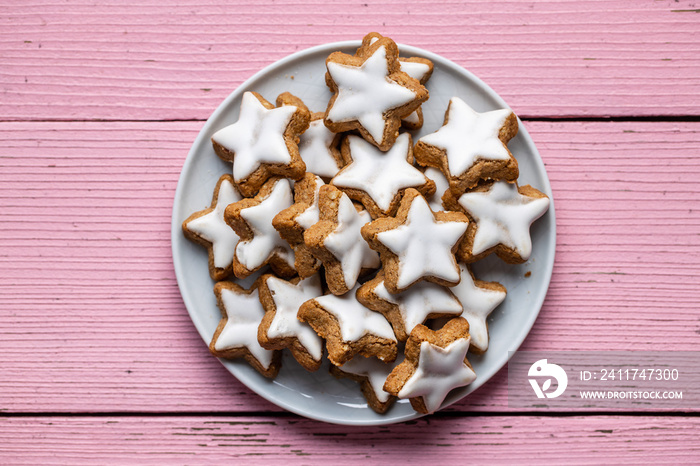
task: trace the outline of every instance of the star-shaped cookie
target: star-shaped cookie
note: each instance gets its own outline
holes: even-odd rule
[[[276,107],[255,92],[245,92],[242,97],[238,121],[217,131],[211,138],[215,152],[223,160],[233,162],[233,177],[241,193],[247,197],[253,196],[270,176],[277,175],[299,180],[305,173],[305,165],[300,156],[297,142],[300,134],[304,132],[309,125],[310,113],[301,100],[289,93],[279,94]]]
[[[345,294],[340,296],[330,294],[306,301],[299,309],[298,318],[303,321],[309,323],[316,333],[326,340],[329,360],[337,366],[341,366],[358,354],[368,357],[376,356],[383,361],[394,361],[397,355],[397,341],[390,324],[382,314],[370,310],[357,301],[356,296],[357,286]]]
[[[310,276],[317,272],[320,266],[320,262],[312,254],[304,242],[304,232],[319,221],[319,189],[325,184],[321,178],[311,173],[306,173],[303,179],[294,184],[294,204],[278,213],[272,220],[272,224],[279,233],[281,237],[289,243],[294,251],[295,259],[295,267],[300,277],[305,278]]]
[[[449,181],[451,190],[457,195],[474,186],[482,179],[515,181],[519,174],[517,162],[508,149],[506,144],[518,133],[518,121],[513,111],[506,109],[478,113],[458,97],[453,97],[448,105],[443,126],[435,132],[424,136],[419,139],[414,150],[414,154],[418,163],[425,166],[431,166],[441,169]]]
[[[374,218],[394,215],[405,190],[413,187],[426,196],[435,192],[435,184],[413,165],[411,136],[407,133],[403,133],[396,140],[395,144],[387,151],[383,152],[360,137],[349,135],[344,140],[340,151],[348,164],[331,180],[331,184],[340,188],[352,199],[360,201]]]
[[[273,271],[281,276],[290,277],[296,274],[294,267],[295,260],[293,251],[289,245],[279,234],[272,224],[272,219],[282,210],[292,205],[292,192],[289,181],[283,178],[272,178],[264,184],[255,198],[242,200],[228,206],[225,211],[225,220],[233,228],[240,238],[234,254],[233,271],[237,278],[244,278],[268,264],[272,267]]]
[[[289,348],[294,358],[305,368],[310,371],[316,371],[321,366],[323,351],[323,341],[308,324],[298,321],[297,314],[300,306],[309,299],[320,297],[323,293],[320,278],[317,274],[302,280],[298,278],[288,281],[278,278],[271,274],[265,274],[261,278],[259,289],[260,300],[266,312],[258,329],[258,340],[263,347],[269,349],[280,349]]]
[[[201,211],[194,213],[183,222],[182,227],[184,235],[190,240],[207,248],[210,277],[217,281],[225,279],[232,273],[232,265],[235,248],[239,240],[238,236],[230,226],[224,221],[224,213],[227,206],[242,199],[234,184],[231,175],[223,175],[217,182],[210,207]]]
[[[382,218],[375,220],[362,228],[362,236],[367,240],[371,247],[380,253],[385,272],[384,283],[387,290],[391,293],[400,293],[420,280],[428,280],[444,286],[452,286],[458,283],[460,279],[459,269],[455,259],[455,252],[467,229],[469,219],[461,212],[433,212],[424,197],[415,189],[408,189],[402,200],[395,218]]]
[[[339,367],[334,365],[330,365],[330,373],[338,378],[347,378],[360,383],[362,393],[367,401],[369,407],[379,414],[385,413],[392,405],[395,401],[396,397],[390,394],[382,388],[388,376],[391,372],[399,363],[403,361],[403,356],[399,355],[395,361],[391,363],[384,362],[374,357],[367,358],[358,355]]]
[[[215,356],[228,359],[243,358],[260,373],[269,378],[275,378],[281,366],[281,352],[265,349],[259,343],[257,337],[258,327],[265,313],[258,295],[259,280],[247,290],[232,282],[226,281],[216,282],[214,290],[222,317],[209,345],[210,351]]]
[[[469,192],[462,194],[457,200],[448,192],[443,199],[448,208],[465,211],[472,221],[466,235],[459,248],[457,256],[465,262],[474,262],[494,252],[507,263],[518,264],[528,260],[532,250],[532,241],[530,235],[530,226],[549,209],[549,197],[529,185],[519,187],[515,184],[499,181],[481,185]]]
[[[428,167],[424,169],[424,174],[435,183],[436,190],[434,194],[425,197],[433,211],[440,211],[445,210],[442,203],[442,197],[449,189],[449,183],[442,172],[438,169],[433,167]]]
[[[325,185],[320,188],[319,197],[320,221],[305,231],[304,236],[305,243],[315,257],[319,259],[324,265],[327,285],[330,291],[336,295],[344,294],[354,287],[362,271],[379,268],[380,264],[379,255],[369,247],[362,237],[360,229],[372,219],[365,210],[357,208],[347,195],[333,186]]]
[[[485,352],[488,348],[489,341],[487,319],[491,312],[503,302],[506,297],[506,287],[496,282],[487,282],[475,279],[473,273],[468,265],[460,263],[461,280],[459,284],[451,288],[452,293],[458,298],[464,309],[462,316],[469,322],[469,331],[471,338],[471,351],[478,354]]]
[[[300,155],[306,166],[306,170],[327,180],[335,176],[344,164],[339,151],[338,146],[340,135],[329,130],[324,123],[324,112],[316,112],[311,115],[309,127],[300,137],[298,146]]]
[[[367,307],[384,315],[391,324],[399,341],[405,341],[414,327],[424,323],[427,319],[459,316],[463,309],[462,304],[448,288],[426,281],[417,283],[403,292],[396,294],[389,293],[384,284],[384,272],[380,271],[375,278],[361,285],[357,293],[358,300]]]
[[[426,84],[433,72],[433,63],[427,59],[419,57],[411,57],[405,58],[399,57],[400,70],[415,79],[419,81],[422,85]],[[423,125],[424,119],[422,107],[418,107],[415,111],[402,119],[402,126],[407,129],[412,130],[420,129]]]
[[[470,344],[469,325],[464,318],[458,317],[451,320],[439,331],[433,331],[422,325],[415,327],[406,343],[404,361],[394,369],[388,377],[383,389],[401,399],[410,399],[411,404],[416,411],[426,414],[434,412],[440,407],[447,395],[452,389],[468,385],[477,378],[466,357]]]
[[[424,86],[432,74],[434,66],[430,60],[420,57],[399,57],[400,70],[417,80]],[[423,114],[420,106],[415,111],[402,119],[402,126],[408,129],[413,130],[421,128],[423,124]],[[355,55],[360,56],[366,53],[365,50],[383,37],[380,33],[372,32],[364,36],[361,47],[357,51]]]
[[[398,48],[390,38],[381,38],[356,56],[350,55],[340,52],[334,52],[326,60],[327,71],[326,82],[333,93],[325,114],[325,124],[331,131],[341,132],[357,129],[364,138],[382,150],[388,150],[396,139],[402,118],[406,117],[428,98],[428,92],[420,82],[401,71],[398,59]]]

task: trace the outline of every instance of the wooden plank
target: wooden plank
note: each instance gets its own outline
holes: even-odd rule
[[[183,160],[202,123],[198,122],[127,122],[93,123],[5,122],[0,125],[0,267],[0,410],[11,412],[62,412],[265,411],[278,409],[248,391],[211,357],[195,330],[180,299],[172,268],[169,233],[173,194]],[[700,142],[700,123],[632,123],[530,122],[526,124],[542,153],[553,186],[558,228],[557,261],[548,297],[538,320],[523,348],[530,350],[696,350],[700,329],[697,312],[700,305],[700,186],[696,180],[700,167],[697,149]],[[501,374],[454,408],[459,411],[507,411],[505,374]]]
[[[37,2],[4,0],[0,9],[0,120],[37,120],[112,119],[147,120],[204,119],[243,81],[268,64],[296,51],[327,42],[360,38],[375,29],[399,41],[433,51],[469,69],[500,93],[521,117],[680,115],[700,115],[700,42],[695,0],[666,0],[643,2],[622,2],[615,0],[553,0],[492,2],[447,0],[432,4],[418,0],[383,2],[357,0],[340,4],[318,0],[281,0],[274,3],[165,0],[147,3],[136,1],[94,3],[86,0]]]
[[[115,462],[143,464],[176,464],[237,459],[250,464],[270,464],[275,461],[292,461],[296,463],[349,465],[371,460],[373,464],[429,464],[438,459],[441,464],[512,464],[549,462],[553,464],[681,464],[696,462],[700,448],[700,437],[696,434],[700,424],[699,418],[602,416],[596,417],[525,417],[490,416],[444,417],[434,416],[414,422],[383,427],[357,428],[330,425],[293,417],[58,417],[0,418],[0,462],[7,465],[38,464],[111,464]]]

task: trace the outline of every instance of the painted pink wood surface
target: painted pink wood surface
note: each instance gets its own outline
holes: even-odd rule
[[[700,451],[699,418],[655,417],[578,416],[558,418],[544,417],[473,416],[464,418],[436,417],[388,427],[354,428],[328,425],[298,418],[240,417],[92,417],[16,418],[0,423],[0,461],[8,465],[61,464],[170,464],[217,464],[229,460],[268,464],[285,461],[295,464],[319,464],[352,465],[371,460],[372,464],[433,464],[437,460],[441,464],[681,464],[697,462]]]
[[[700,190],[698,186],[700,134],[700,4],[695,0],[618,1],[612,0],[450,1],[362,0],[338,3],[315,0],[249,0],[245,2],[167,0],[140,2],[0,0],[0,356],[0,464],[167,464],[239,462],[269,464],[277,460],[307,464],[395,463],[424,464],[437,458],[446,464],[485,463],[694,463],[700,455],[698,407],[685,415],[626,415],[536,416],[508,411],[505,371],[447,412],[404,424],[375,428],[329,426],[282,412],[241,385],[209,354],[183,307],[172,271],[169,228],[173,194],[184,158],[202,123],[225,96],[259,69],[298,50],[330,41],[357,39],[372,29],[445,56],[475,73],[503,96],[522,118],[653,117],[678,116],[688,122],[526,122],[547,165],[555,198],[558,231],[557,258],[548,298],[523,350],[696,350],[700,339]]]
[[[610,0],[542,0],[505,2],[393,0],[384,2],[361,0],[337,3],[320,0],[297,0],[229,2],[180,0],[104,2],[95,6],[93,1],[1,1],[0,8],[0,120],[174,120],[207,118],[225,96],[261,68],[298,50],[328,42],[361,38],[367,32],[375,29],[400,41],[438,53],[470,70],[499,92],[521,117],[700,115],[700,31],[695,0],[626,1]]]
[[[9,412],[241,412],[279,410],[243,387],[210,356],[183,307],[172,270],[169,229],[174,190],[184,158],[202,123],[198,122],[0,122],[0,252],[0,409]],[[526,122],[546,164],[555,197],[558,232],[557,258],[551,286],[542,313],[522,348],[530,350],[696,350],[700,339],[700,244],[699,123],[639,123]],[[454,411],[507,411],[505,377],[503,372],[479,391],[454,407]]]

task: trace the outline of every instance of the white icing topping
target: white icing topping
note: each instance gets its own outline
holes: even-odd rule
[[[402,119],[402,121],[408,123],[408,124],[417,125],[421,123],[421,121],[417,110],[415,111],[414,111],[410,114]]]
[[[404,72],[411,77],[421,82],[430,71],[430,66],[424,63],[408,61],[400,61],[400,70]],[[408,124],[417,125],[421,122],[417,109],[410,114],[402,119]]]
[[[343,372],[345,372],[367,378],[379,402],[386,403],[391,395],[382,388],[388,376],[391,372],[403,359],[403,355],[399,355],[393,363],[386,363],[374,357],[355,356],[340,367]]]
[[[430,66],[424,63],[419,62],[407,61],[400,60],[400,70],[404,72],[414,79],[421,81],[424,77],[430,70]],[[370,46],[377,42],[380,39],[377,37],[371,37],[369,44]]]
[[[422,397],[428,412],[432,413],[438,409],[449,392],[454,388],[468,385],[476,379],[476,374],[464,361],[470,343],[468,338],[459,338],[445,348],[439,347],[424,341],[421,345],[418,367],[399,392],[398,397],[402,399],[418,397]]]
[[[322,119],[310,121],[310,127],[300,136],[299,149],[300,155],[306,166],[306,170],[317,175],[329,178],[335,176],[340,169],[331,149],[336,134],[330,131],[324,124]]]
[[[358,212],[349,197],[343,193],[338,203],[338,227],[326,237],[323,243],[326,249],[340,261],[343,271],[344,278],[347,288],[354,288],[362,268],[377,268],[381,265],[378,253],[370,248],[368,244],[361,235],[361,227],[371,221],[370,215],[364,210]]]
[[[230,181],[224,179],[219,185],[217,197],[217,202],[211,212],[196,218],[187,223],[187,228],[212,244],[212,250],[214,262],[214,266],[218,268],[225,268],[231,265],[233,258],[235,248],[239,240],[238,236],[235,232],[224,220],[224,212],[227,206],[242,199]]]
[[[411,147],[411,139],[408,133],[403,133],[396,140],[395,144],[386,152],[381,151],[375,146],[356,136],[348,136],[349,148],[353,161],[336,175],[331,182],[334,186],[357,189],[366,192],[375,202],[381,210],[386,211],[390,208],[391,202],[401,189],[412,187],[420,187],[427,182],[426,176],[407,161],[408,154]]]
[[[432,167],[425,168],[424,174],[435,183],[436,187],[435,193],[427,199],[430,206],[433,211],[443,211],[444,209],[442,202],[442,197],[449,188],[449,183],[447,179],[439,169]]]
[[[292,205],[292,192],[289,181],[285,179],[280,179],[275,184],[269,195],[257,205],[240,210],[241,217],[246,221],[253,233],[253,239],[246,241],[239,241],[236,250],[236,256],[240,263],[250,270],[254,270],[261,266],[272,254],[277,254],[293,268],[294,262],[294,254],[287,242],[281,238],[278,232],[272,225],[272,219],[276,214]]]
[[[430,70],[430,66],[426,63],[410,61],[406,61],[400,60],[400,70],[416,80],[420,81],[428,74]]]
[[[469,333],[471,337],[471,344],[475,347],[482,351],[488,350],[488,334],[486,320],[489,315],[496,307],[502,303],[506,296],[506,292],[487,288],[483,288],[476,286],[470,273],[465,264],[460,264],[461,280],[459,284],[451,289],[454,294],[460,301],[464,307],[464,311],[462,315],[469,323]]]
[[[534,198],[525,196],[519,193],[516,185],[502,181],[494,182],[488,192],[471,192],[463,194],[459,199],[459,203],[476,221],[477,227],[472,250],[472,254],[477,255],[499,244],[514,249],[518,255],[527,260],[531,254],[532,244],[529,229],[531,224],[545,213],[549,206],[549,199],[545,197],[541,198]]]
[[[284,133],[297,109],[295,106],[284,106],[268,110],[251,92],[245,92],[242,98],[238,121],[216,132],[211,138],[217,143],[234,153],[233,168],[233,174],[235,182],[240,182],[249,176],[263,163],[273,163],[288,164],[292,161],[284,139]]]
[[[463,101],[457,97],[453,97],[450,102],[448,113],[448,122],[437,131],[422,137],[418,140],[446,151],[446,155],[449,171],[452,176],[460,176],[473,166],[478,159],[491,160],[508,160],[510,155],[506,147],[498,137],[499,133],[507,118],[512,112],[508,109],[504,109],[481,113],[477,113]]]
[[[314,195],[312,204],[303,212],[296,216],[295,220],[302,228],[307,229],[319,221],[319,189],[325,184],[319,176],[315,176],[315,182]]]
[[[383,280],[373,290],[374,294],[379,298],[393,304],[397,305],[404,325],[406,334],[410,334],[414,327],[424,322],[431,313],[450,314],[459,315],[463,308],[459,301],[444,287],[428,282],[420,282],[412,286],[405,291],[397,294],[391,294],[386,290]]]
[[[427,64],[415,62],[410,62],[400,61],[400,71],[404,72],[414,79],[421,81],[430,70],[430,68]],[[405,122],[415,125],[421,124],[417,109],[410,114],[402,119]],[[370,46],[379,40],[376,36],[370,39]]]
[[[331,62],[327,62],[327,69],[338,88],[338,95],[327,115],[328,120],[334,122],[344,122],[357,120],[378,143],[382,143],[386,123],[384,115],[387,111],[404,105],[416,99],[416,94],[409,89],[388,78],[389,74],[386,52],[386,47],[380,46],[360,67]]]
[[[437,221],[426,201],[422,196],[416,196],[411,203],[406,222],[393,229],[384,231],[377,234],[377,240],[383,244],[392,252],[397,255],[399,260],[397,284],[397,288],[405,288],[423,277],[431,276],[455,283],[459,282],[459,270],[452,249],[466,230],[468,223],[455,221]]]
[[[215,344],[215,349],[220,352],[229,349],[245,347],[260,363],[266,369],[270,367],[274,352],[261,347],[257,338],[257,330],[265,312],[260,302],[257,289],[249,294],[235,292],[224,287],[221,291],[221,300],[227,315],[227,321]]]
[[[356,293],[358,286],[354,288],[340,297],[331,294],[319,297],[315,299],[319,306],[337,318],[340,327],[342,339],[347,342],[353,342],[358,340],[368,334],[395,341],[396,339],[391,326],[384,316],[365,307],[356,298]]]
[[[315,360],[320,360],[322,356],[322,340],[307,323],[300,322],[297,318],[298,309],[305,301],[321,296],[323,292],[318,273],[294,285],[284,280],[274,277],[267,278],[266,283],[270,291],[276,307],[276,311],[267,333],[269,338],[278,338],[295,337],[311,356]]]

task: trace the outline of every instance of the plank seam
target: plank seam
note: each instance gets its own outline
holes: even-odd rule
[[[8,412],[0,413],[0,418],[59,417],[75,418],[82,417],[92,417],[96,418],[115,417],[129,418],[146,416],[159,418],[182,417],[212,417],[216,418],[229,417],[283,417],[288,418],[301,416],[287,411],[274,412],[246,411],[227,412],[195,411],[171,412],[118,412]],[[700,417],[700,412],[686,411],[593,411],[586,412],[554,411],[541,412],[537,411],[450,411],[442,411],[430,415],[434,417],[454,418],[459,417],[502,417],[506,416],[519,417],[539,417],[562,418],[590,416],[651,417],[669,417],[692,418]]]

